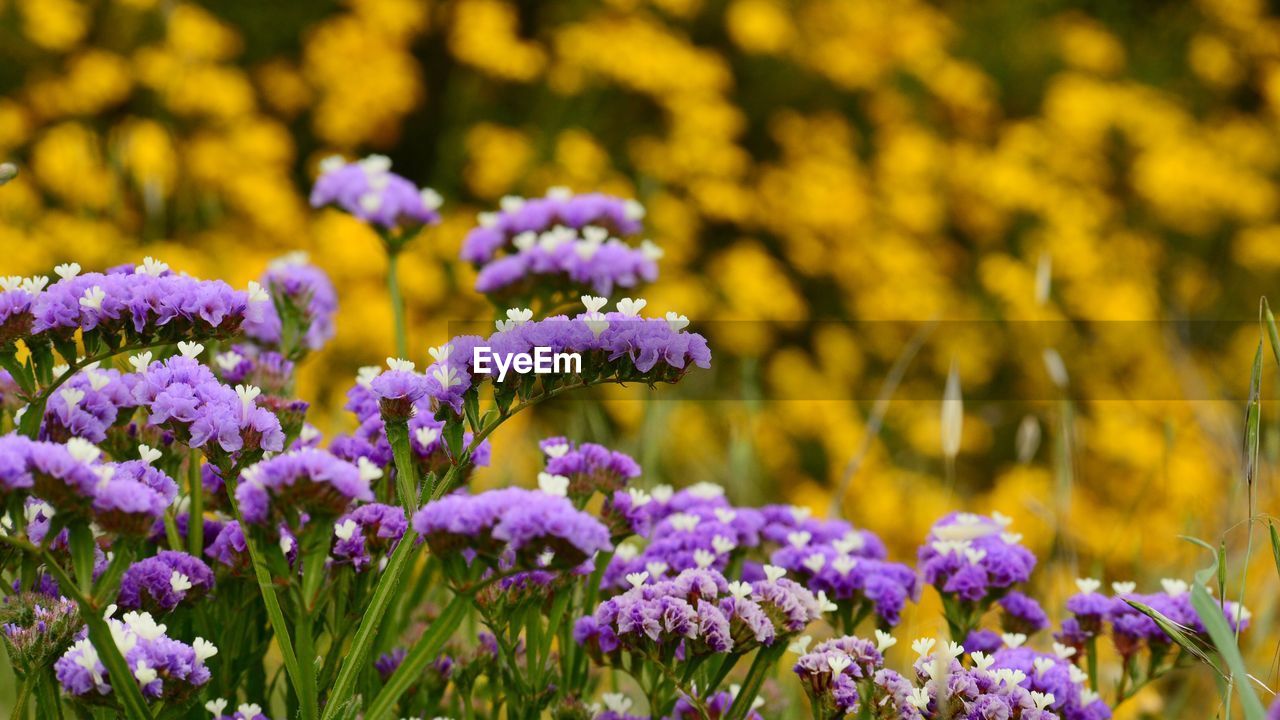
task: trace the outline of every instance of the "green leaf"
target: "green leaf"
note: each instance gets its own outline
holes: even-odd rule
[[[1278,533],[1274,523],[1269,523],[1269,533],[1273,552],[1273,556],[1278,575],[1280,575],[1280,533]]]
[[[1205,626],[1212,641],[1229,668],[1240,696],[1246,720],[1266,720],[1266,712],[1253,687],[1234,635],[1224,614],[1222,606],[1210,595],[1202,583],[1198,582],[1191,587],[1191,602],[1197,614]]]
[[[1244,477],[1249,487],[1253,487],[1257,465],[1259,442],[1261,376],[1262,358],[1262,341],[1259,341],[1252,368],[1250,387],[1246,410],[1245,428]]]
[[[444,424],[443,433],[450,456],[450,458],[453,462],[457,463],[460,459],[463,447],[464,427],[462,422],[456,419],[451,419]]]
[[[1124,601],[1132,607],[1150,618],[1178,645],[1193,656],[1210,667],[1220,675],[1225,677],[1225,673],[1207,652],[1207,648],[1189,632],[1189,629],[1177,623],[1153,608],[1140,602],[1125,597]]]
[[[1263,320],[1269,342],[1275,359],[1278,365],[1280,365],[1280,332],[1277,331],[1277,326],[1275,318],[1269,306],[1267,299],[1264,296],[1261,301]]]

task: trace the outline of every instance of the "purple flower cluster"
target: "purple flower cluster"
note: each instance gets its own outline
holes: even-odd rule
[[[1021,685],[1028,691],[1037,692],[1053,698],[1047,708],[1063,720],[1105,720],[1111,717],[1111,710],[1097,695],[1088,689],[1088,675],[1069,660],[1058,655],[1042,653],[1026,647],[1000,649],[993,654],[992,670],[1012,670],[1022,675]]]
[[[519,567],[537,567],[548,563],[538,561],[548,552],[552,552],[552,563],[558,567],[575,567],[598,552],[612,549],[607,529],[591,515],[578,510],[565,498],[538,491],[519,488],[508,488],[471,495],[456,493],[426,504],[412,518],[413,529],[425,538],[433,552],[441,555],[466,550],[492,562],[507,555]]]
[[[69,644],[82,625],[77,605],[68,598],[36,592],[8,596],[0,606],[0,639],[13,666],[25,675],[42,670]]]
[[[213,359],[213,368],[216,374],[223,382],[231,385],[246,384],[261,387],[266,394],[279,395],[285,393],[292,381],[295,368],[295,364],[279,353],[271,350],[265,350],[250,344],[236,344],[229,349],[216,355]]]
[[[300,345],[311,351],[320,350],[335,334],[335,318],[338,308],[336,292],[327,274],[319,268],[308,263],[306,254],[294,253],[278,259],[270,264],[260,281],[262,287],[271,293],[272,301],[262,303],[263,307],[258,317],[249,319],[244,325],[244,334],[266,347],[280,348],[284,340],[284,323],[280,314],[281,308],[297,316],[293,321],[306,331],[302,334]]]
[[[620,490],[630,481],[641,474],[641,468],[630,456],[594,443],[584,443],[576,445],[563,437],[553,437],[541,441],[540,446],[545,455],[545,472],[551,475],[568,479],[567,494],[576,500],[585,500],[598,491],[607,497]]]
[[[560,226],[570,229],[583,229],[589,226],[600,227],[608,234],[624,236],[638,233],[642,230],[643,208],[639,203],[599,193],[573,194],[565,188],[551,188],[544,197],[527,199],[515,197],[504,198],[500,212],[480,215],[478,226],[469,232],[464,240],[461,255],[463,260],[479,265],[490,262],[498,252],[509,245],[516,246],[516,238],[528,233],[538,234]]]
[[[726,716],[735,698],[734,694],[728,691],[721,691],[709,698],[699,699],[706,712],[705,720],[719,720]],[[686,696],[682,694],[677,700],[671,714],[665,716],[662,720],[703,720],[704,717],[698,707]],[[752,708],[748,710],[744,720],[763,720],[763,716],[755,710],[764,703],[763,698],[757,698]]]
[[[862,699],[857,688],[857,684],[871,681],[883,666],[883,657],[877,643],[853,636],[845,636],[820,643],[808,652],[802,655],[793,667],[793,671],[800,679],[806,694],[811,700],[816,711],[815,720],[838,718],[857,713]]]
[[[234,389],[218,381],[211,370],[191,357],[181,355],[152,363],[140,371],[133,389],[134,399],[149,412],[148,423],[172,431],[194,448],[203,448],[208,452],[235,453],[248,450],[282,451],[285,437],[279,418],[272,412],[257,403],[261,390],[254,386],[239,385]]]
[[[128,610],[140,609],[159,614],[170,612],[183,603],[192,603],[209,594],[214,586],[213,572],[203,561],[186,553],[172,550],[164,550],[153,556],[134,563],[124,572],[117,601],[121,608]]]
[[[3,282],[0,286],[0,347],[4,347],[31,333],[34,322],[34,317],[31,312],[33,293],[16,285],[23,279],[15,278],[0,278]]]
[[[0,487],[10,493],[28,489],[59,511],[94,521],[105,531],[133,535],[147,535],[177,494],[177,486],[167,475],[143,461],[116,463],[102,462],[100,449],[84,439],[72,438],[64,444],[42,441],[30,441],[9,434],[0,441]]]
[[[390,171],[391,161],[385,156],[371,155],[357,162],[348,163],[336,156],[325,159],[321,164],[321,174],[312,188],[310,202],[313,207],[335,206],[367,223],[387,229],[412,229],[438,223],[440,219],[438,212],[441,202],[439,195],[429,188],[420,189],[407,179]]]
[[[243,471],[235,495],[245,522],[255,525],[266,525],[275,520],[283,520],[296,530],[299,513],[305,513],[315,519],[333,518],[343,514],[356,502],[371,502],[375,499],[369,485],[370,479],[360,468],[324,450],[305,449],[282,454],[256,464]]]
[[[115,641],[146,698],[168,702],[180,702],[189,698],[210,680],[210,673],[204,662],[217,653],[217,647],[200,637],[190,645],[166,636],[166,625],[156,623],[149,613],[129,612],[122,619],[108,618]],[[85,637],[75,642],[54,664],[55,675],[64,691],[75,697],[90,698],[110,695],[112,691],[107,671],[92,643]]]
[[[968,513],[950,513],[936,523],[918,552],[919,566],[926,582],[937,588],[940,593],[971,603],[983,603],[1003,593],[1013,586],[1028,579],[1036,561],[1034,554],[1020,544],[1021,536],[1008,531],[1008,518],[1001,516],[989,517]]]
[[[552,353],[579,353],[582,357],[582,373],[565,373],[542,376],[544,389],[549,381],[570,385],[603,381],[675,382],[692,366],[710,368],[710,352],[703,336],[684,331],[689,319],[670,313],[664,318],[642,318],[638,314],[646,302],[627,298],[618,302],[618,312],[600,313],[606,301],[602,298],[585,297],[583,301],[587,311],[572,318],[560,315],[537,321],[530,320],[531,311],[508,310],[508,320],[499,322],[499,330],[486,339],[475,336],[457,336],[439,352],[436,362],[426,370],[427,392],[433,410],[448,406],[457,414],[461,414],[464,394],[479,382],[473,363],[473,349],[479,346],[490,347],[489,375],[496,383],[499,363],[509,365],[515,356],[533,353],[536,348],[546,348]],[[521,375],[508,372],[505,382],[508,387],[517,386]]]
[[[375,557],[385,557],[400,541],[409,526],[404,511],[401,507],[377,503],[371,503],[360,506],[338,519],[334,524],[334,540],[331,554],[335,564],[351,564],[357,572],[367,569]]]
[[[129,382],[130,378],[113,369],[99,369],[96,363],[78,372],[64,383],[47,403],[41,430],[41,438],[64,443],[70,437],[83,438],[95,443],[104,442],[108,430],[116,423],[122,410],[131,410],[136,404]]]
[[[118,268],[106,273],[79,273],[79,265],[59,266],[61,278],[31,300],[30,310],[34,318],[31,330],[37,335],[46,334],[59,339],[71,339],[77,330],[94,331],[113,337],[123,334],[130,340],[144,342],[168,339],[173,341],[229,337],[238,331],[249,314],[249,293],[235,290],[222,281],[204,281],[169,271],[163,263],[148,258],[139,268]]]
[[[1101,582],[1091,579],[1077,580],[1080,592],[1068,598],[1067,609],[1074,617],[1064,622],[1060,640],[1070,646],[1081,647],[1086,639],[1101,634],[1109,624],[1113,643],[1123,657],[1131,657],[1146,647],[1167,648],[1173,641],[1151,617],[1131,605],[1130,601],[1154,610],[1192,633],[1207,636],[1207,629],[1191,603],[1190,588],[1183,581],[1163,580],[1163,592],[1146,594],[1135,593],[1132,584],[1114,583],[1115,596],[1108,596],[1098,592]],[[1247,628],[1252,617],[1248,609],[1233,601],[1225,601],[1221,610],[1231,630]]]
[[[584,291],[609,296],[616,288],[631,289],[642,282],[653,282],[658,276],[657,260],[663,255],[661,249],[646,239],[639,248],[634,248],[621,239],[610,235],[608,230],[595,226],[586,226],[578,231],[559,225],[542,232],[527,231],[513,238],[514,252],[480,266],[474,288],[479,292],[500,297],[519,297],[527,295],[532,288],[561,284],[567,292]]]

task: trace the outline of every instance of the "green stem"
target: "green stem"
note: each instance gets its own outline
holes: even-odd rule
[[[189,551],[191,555],[198,558],[202,557],[203,543],[203,490],[199,457],[194,451],[188,454],[188,482],[189,504],[187,538]]]
[[[270,575],[256,543],[252,538],[249,525],[244,521],[237,501],[235,497],[236,481],[233,473],[228,473],[225,479],[226,491],[234,516],[242,528],[245,542],[258,586],[289,677],[296,689],[303,686],[304,679],[293,648],[293,642]],[[316,717],[316,709],[305,705],[301,708],[303,720],[311,720]]]
[[[404,508],[407,516],[411,517],[418,507],[419,494],[416,467],[413,457],[408,432],[407,420],[399,419],[388,419],[384,417],[385,432],[393,451],[396,473],[396,488],[400,503]]]
[[[131,720],[150,720],[151,716],[135,679],[113,638],[110,628],[90,598],[85,595],[49,552],[44,552],[45,566],[54,576],[63,591],[69,593],[78,604],[81,616],[88,626],[89,638],[110,676],[113,695],[122,707],[125,717]]]
[[[398,261],[399,249],[387,245],[387,284],[393,315],[397,357],[404,359],[408,358],[407,334],[404,304],[398,280]]]
[[[11,715],[11,720],[24,720],[26,716],[26,705],[31,692],[32,687],[35,683],[33,679],[19,681],[16,697]]]
[[[468,595],[460,594],[455,596],[408,653],[400,666],[388,680],[376,697],[364,717],[368,720],[392,717],[392,710],[398,700],[418,678],[446,641],[461,623],[472,601]]]
[[[786,649],[787,642],[778,638],[773,645],[760,648],[756,655],[740,690],[729,710],[725,716],[725,720],[742,720],[749,712],[765,679],[772,670]]]

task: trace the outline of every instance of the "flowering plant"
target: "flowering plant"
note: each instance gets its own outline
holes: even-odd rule
[[[332,336],[336,294],[324,274],[295,255],[275,264],[245,291],[179,274],[154,259],[97,273],[60,265],[57,277],[4,278],[0,300],[1,421],[14,429],[0,437],[1,573],[11,591],[0,608],[4,643],[22,686],[15,715],[66,707],[88,717],[224,717],[387,718],[410,716],[626,718],[641,695],[647,717],[739,720],[761,716],[761,695],[788,651],[815,718],[1101,719],[1111,715],[1099,685],[1099,640],[1109,636],[1124,666],[1114,700],[1205,653],[1222,625],[1238,633],[1250,622],[1243,606],[1198,603],[1205,584],[1168,583],[1160,595],[1139,595],[1122,582],[1102,596],[1099,581],[1082,580],[1057,631],[1026,589],[1037,561],[1003,515],[952,513],[938,521],[920,548],[917,568],[892,560],[875,534],[790,506],[738,507],[713,483],[680,488],[642,482],[642,467],[625,453],[559,436],[540,442],[546,463],[533,488],[470,489],[473,470],[491,462],[490,435],[517,413],[564,393],[598,384],[672,384],[712,362],[706,341],[677,312],[646,318],[644,299],[603,297],[655,277],[659,252],[649,243],[635,250],[614,236],[638,233],[643,213],[634,201],[555,190],[542,199],[506,201],[467,238],[462,258],[481,266],[479,290],[538,307],[506,309],[490,336],[462,335],[430,348],[424,372],[408,356],[403,313],[395,312],[400,353],[360,372],[346,396],[357,429],[325,440],[306,420],[307,404],[292,396],[295,365]],[[379,227],[392,258],[438,217],[439,196],[391,173],[385,157],[325,162],[312,197]],[[927,585],[942,598],[948,637],[912,641],[915,660],[899,674],[887,658],[906,604],[918,601]],[[502,368],[541,347],[581,361],[551,374],[496,371],[477,362],[480,347]],[[983,626],[998,611],[1002,633]],[[387,281],[397,299],[394,263]],[[810,648],[813,633],[832,636]]]

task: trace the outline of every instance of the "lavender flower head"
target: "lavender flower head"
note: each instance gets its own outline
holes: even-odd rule
[[[1019,544],[1022,536],[1008,531],[1009,519],[999,514],[989,517],[966,513],[952,513],[936,522],[918,553],[919,565],[925,580],[945,595],[953,596],[965,602],[980,603],[1028,579],[1035,564],[1035,555]]]
[[[211,677],[205,661],[217,654],[217,649],[211,642],[198,637],[190,645],[166,636],[167,626],[157,623],[148,612],[128,612],[121,619],[107,618],[114,638],[146,699],[180,702],[192,697]],[[54,664],[55,676],[65,692],[75,697],[88,699],[110,695],[112,691],[107,671],[92,643],[85,637],[76,641]]]
[[[568,482],[566,490],[569,496],[576,499],[587,499],[596,491],[609,496],[623,488],[628,482],[641,474],[641,468],[630,456],[594,443],[575,444],[562,437],[553,437],[541,441],[540,446],[546,456],[545,472],[552,476],[567,478]]]
[[[115,424],[122,410],[132,409],[136,404],[129,387],[123,380],[120,372],[114,369],[102,370],[95,362],[68,379],[50,399],[47,405],[41,430],[41,438],[63,443],[71,437],[80,437],[95,443],[106,440],[107,430]]]
[[[367,466],[357,466],[340,459],[325,450],[303,449],[282,454],[247,468],[242,474],[236,495],[244,521],[256,525],[265,525],[281,519],[296,528],[299,514],[305,513],[316,519],[332,518],[342,514],[356,501],[371,502],[374,498],[370,485],[373,475]]]
[[[581,229],[590,225],[604,229],[607,235],[631,235],[641,231],[645,208],[636,202],[598,193],[574,195],[568,188],[552,188],[541,198],[506,197],[502,200],[500,212],[480,215],[478,225],[464,239],[461,255],[463,260],[479,265],[491,261],[499,250],[510,247],[518,250],[516,238],[528,233],[541,233],[559,226],[570,229]]]
[[[271,293],[273,301],[264,303],[259,318],[245,322],[244,331],[251,339],[270,347],[281,347],[284,343],[284,323],[280,314],[280,308],[296,316],[291,322],[306,330],[299,344],[312,352],[321,349],[335,334],[335,318],[338,308],[336,292],[327,274],[319,268],[309,263],[306,253],[296,252],[277,259],[270,264],[260,281],[260,285]]]
[[[77,605],[68,598],[35,592],[9,596],[0,607],[0,638],[15,669],[23,675],[39,672],[64,651],[82,625]]]
[[[359,507],[338,519],[334,524],[334,541],[331,553],[335,563],[352,565],[357,572],[368,568],[375,556],[385,557],[398,543],[408,528],[404,510],[400,507],[377,503],[370,503]]]
[[[519,567],[537,567],[539,559],[550,551],[557,567],[575,567],[598,552],[612,549],[607,529],[590,514],[577,510],[567,499],[540,491],[507,488],[473,495],[454,494],[426,504],[413,517],[412,524],[415,531],[424,537],[434,552],[441,554],[469,550],[493,562],[509,552]]]
[[[118,604],[125,610],[140,609],[159,614],[170,612],[180,604],[193,603],[205,596],[214,588],[214,578],[212,570],[201,560],[183,552],[166,550],[152,557],[136,562],[126,570],[121,582]]]
[[[412,230],[425,225],[434,225],[440,221],[439,208],[442,203],[439,194],[429,188],[420,189],[407,179],[390,171],[391,161],[383,155],[371,155],[359,161],[348,163],[338,156],[326,158],[320,165],[321,174],[312,189],[310,200],[312,207],[335,206],[365,222],[388,230],[397,229]]]

